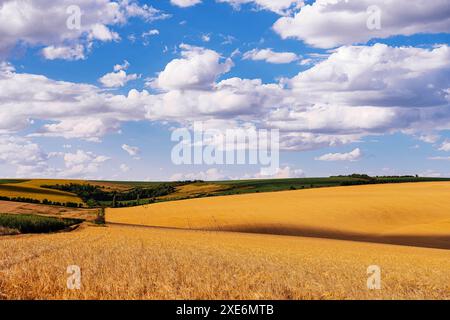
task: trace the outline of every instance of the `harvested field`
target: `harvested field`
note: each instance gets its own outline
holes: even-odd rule
[[[45,215],[66,218],[77,218],[87,220],[94,220],[96,216],[98,209],[72,208],[56,206],[36,204],[26,203],[7,201],[0,201],[0,213],[23,214],[32,214]]]

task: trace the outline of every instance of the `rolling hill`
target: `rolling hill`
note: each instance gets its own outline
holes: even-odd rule
[[[313,189],[217,197],[160,203],[133,208],[107,209],[107,222],[187,229],[225,231],[302,236],[372,242],[392,243],[434,247],[450,249],[450,182],[427,182],[417,183],[372,185]]]
[[[72,193],[44,188],[40,187],[43,185],[61,183],[61,181],[69,181],[67,180],[34,179],[32,180],[0,180],[0,196],[12,198],[18,198],[18,197],[34,199],[41,201],[45,199],[56,202],[64,203],[69,202],[77,203],[78,204],[83,202],[78,196]]]

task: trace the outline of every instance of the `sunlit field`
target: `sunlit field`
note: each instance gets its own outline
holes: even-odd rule
[[[19,197],[35,199],[41,201],[45,199],[61,203],[72,202],[77,204],[82,203],[82,200],[74,194],[62,191],[42,188],[41,185],[61,183],[62,180],[64,183],[79,182],[79,181],[47,179],[35,179],[33,180],[19,180],[3,181],[7,183],[0,183],[0,196],[9,197]]]
[[[108,209],[107,220],[110,222],[154,226],[221,231],[232,231],[317,237],[350,240],[382,242],[434,247],[450,249],[450,182],[428,182],[426,183],[415,183],[327,188],[207,198],[155,204],[134,208]]]
[[[299,237],[222,232],[214,232],[111,226],[107,227],[87,227],[68,233],[33,236],[8,236],[1,240],[0,251],[0,297],[4,299],[381,299],[450,299],[450,251],[446,250]],[[366,284],[367,280],[366,267],[376,264],[381,267],[382,273],[382,290],[368,290]],[[80,290],[68,290],[66,284],[68,276],[66,270],[69,265],[81,266],[82,286]]]
[[[450,299],[450,196],[450,182],[380,185],[328,188],[207,198],[158,203],[140,207],[107,210],[107,226],[101,226],[85,223],[74,231],[40,235],[9,235],[0,237],[0,298],[5,299]],[[373,264],[381,268],[381,290],[369,290],[367,286],[367,268]],[[66,283],[69,276],[66,271],[71,264],[81,267],[81,289],[69,290]]]

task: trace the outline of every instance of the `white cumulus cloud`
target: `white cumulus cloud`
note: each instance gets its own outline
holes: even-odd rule
[[[358,148],[357,148],[352,151],[347,153],[329,153],[316,158],[314,159],[321,161],[356,161],[361,159],[363,155],[362,151]]]
[[[140,149],[138,147],[132,146],[125,144],[123,144],[122,147],[122,149],[128,153],[131,156],[135,157],[139,155],[140,151]]]
[[[184,8],[187,7],[193,6],[198,4],[202,2],[202,0],[171,0],[171,3],[176,6]]]
[[[72,60],[81,59],[83,50],[78,46],[91,47],[92,41],[111,41],[120,39],[119,33],[112,31],[112,27],[125,24],[131,17],[138,17],[146,21],[150,21],[167,18],[169,16],[147,4],[141,5],[136,0],[120,0],[116,1],[106,0],[95,1],[75,0],[61,0],[57,1],[47,0],[32,1],[28,0],[1,0],[0,5],[0,58],[9,56],[12,49],[18,45],[37,46],[44,46],[43,57],[51,59],[65,59]]]
[[[223,63],[220,55],[215,51],[183,44],[180,47],[182,50],[181,54],[182,58],[172,60],[158,76],[153,82],[153,86],[165,90],[188,89],[204,89],[211,88],[219,75],[226,73],[230,70],[233,65],[232,59],[226,59]]]
[[[440,151],[446,151],[446,152],[450,151],[450,140],[445,140],[441,145],[439,148]]]
[[[228,180],[229,178],[219,170],[216,168],[211,168],[207,170],[194,173],[177,173],[172,175],[170,179],[172,181],[202,180],[203,181],[213,181]]]
[[[285,15],[295,11],[304,6],[304,0],[215,0],[218,2],[228,3],[234,7],[234,8],[239,9],[241,5],[246,4],[251,4],[255,5],[258,9],[263,10],[269,10],[281,15]]]
[[[300,58],[297,54],[290,52],[275,52],[271,49],[265,49],[257,50],[259,49],[254,49],[243,54],[243,59],[248,60],[261,61],[265,61],[269,63],[278,64],[284,64],[291,63],[300,59]]]
[[[440,33],[450,31],[450,8],[448,0],[435,0],[431,1],[421,0],[360,0],[356,1],[340,0],[318,0],[310,4],[306,5],[293,16],[282,17],[274,24],[273,29],[283,38],[293,38],[301,40],[310,45],[321,48],[331,48],[345,45],[363,43],[376,38],[386,38],[397,35],[411,35],[421,33]]]
[[[64,60],[78,60],[85,59],[85,49],[83,45],[78,44],[72,47],[68,46],[49,46],[43,49],[42,53],[45,58],[49,60],[61,59]]]
[[[280,128],[281,147],[285,150],[307,150],[325,147],[335,147],[357,141],[366,136],[388,134],[399,132],[416,137],[432,132],[438,134],[442,131],[450,129],[450,99],[448,93],[450,86],[450,49],[444,45],[431,48],[394,47],[379,44],[372,46],[351,46],[339,48],[307,71],[302,71],[295,77],[265,84],[261,79],[225,78],[224,74],[232,68],[232,62],[213,50],[183,45],[181,57],[171,60],[153,83],[159,91],[154,93],[132,89],[126,95],[113,93],[92,85],[52,80],[44,76],[17,72],[10,64],[1,64],[0,72],[0,133],[11,133],[29,128],[37,119],[44,123],[38,129],[34,129],[33,136],[47,136],[98,141],[106,134],[119,132],[122,122],[144,120],[174,122],[185,126],[195,120],[222,122],[233,128],[249,125],[257,129],[270,128]],[[128,66],[124,63],[115,67],[117,73]]]

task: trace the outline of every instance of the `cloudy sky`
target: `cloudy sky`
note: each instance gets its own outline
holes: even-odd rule
[[[195,121],[202,121],[205,126],[217,129],[235,128],[280,129],[281,167],[273,177],[325,176],[358,172],[376,175],[415,174],[426,176],[450,176],[450,4],[448,0],[322,0],[312,1],[290,0],[91,0],[0,0],[0,177],[42,177],[139,180],[252,178],[258,176],[259,167],[250,165],[175,165],[171,160],[171,151],[176,142],[171,141],[171,132],[177,128],[190,128]]]

